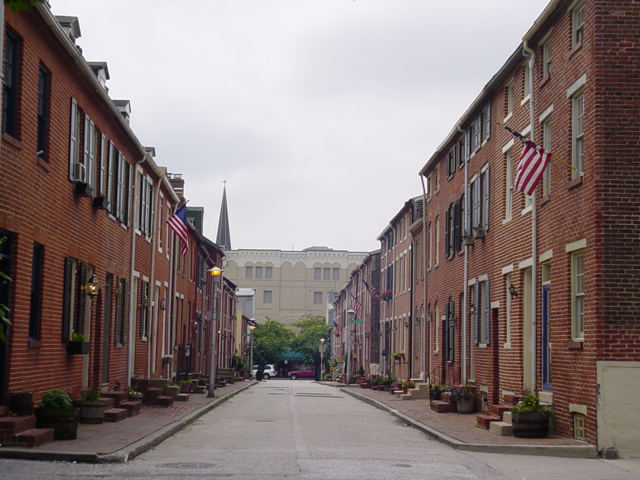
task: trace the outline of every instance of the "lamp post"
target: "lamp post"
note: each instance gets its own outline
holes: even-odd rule
[[[211,343],[209,388],[208,397],[213,398],[215,397],[214,389],[216,368],[216,335],[217,327],[216,329],[217,311],[218,306],[217,299],[217,288],[221,278],[223,271],[220,267],[214,267],[209,270],[213,283],[213,318],[211,324]]]
[[[324,362],[323,362],[325,350],[325,339],[323,338],[321,340],[320,338],[320,343],[319,350],[321,363],[320,361],[320,381],[322,381],[324,377]]]
[[[346,311],[347,322],[345,327],[347,331],[346,340],[346,352],[347,356],[346,363],[346,372],[345,381],[347,385],[350,383],[350,372],[351,356],[350,347],[351,327],[355,314],[354,310],[350,309]]]
[[[249,325],[250,335],[250,364],[249,366],[251,374],[251,378],[253,378],[253,332],[256,326],[252,325],[250,327]]]

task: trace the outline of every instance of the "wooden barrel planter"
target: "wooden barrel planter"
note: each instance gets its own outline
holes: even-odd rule
[[[93,401],[83,400],[76,400],[73,405],[79,409],[79,422],[86,424],[99,424],[103,423],[106,403],[104,400],[97,400]]]
[[[69,440],[76,439],[77,435],[77,430],[79,419],[79,409],[75,408],[65,408],[61,409],[38,407],[34,409],[37,420],[36,423],[36,428],[49,428],[54,430],[54,439],[59,440]]]
[[[468,398],[460,398],[456,400],[457,413],[473,413],[475,409],[475,399],[472,397]]]
[[[522,412],[520,413],[513,413],[512,422],[512,428],[514,437],[521,438],[544,438],[548,436],[549,424],[549,414],[546,412]]]

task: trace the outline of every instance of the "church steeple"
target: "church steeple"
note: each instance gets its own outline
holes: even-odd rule
[[[225,179],[223,190],[223,194],[220,212],[216,243],[224,250],[231,250],[231,245],[230,232],[228,212],[227,206],[226,189],[226,185],[227,181]]]

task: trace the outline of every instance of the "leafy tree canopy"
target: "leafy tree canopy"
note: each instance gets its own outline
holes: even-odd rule
[[[328,352],[329,337],[328,334],[328,327],[324,316],[316,316],[308,314],[301,317],[299,321],[292,325],[300,330],[291,343],[291,350],[302,355],[305,364],[310,365],[320,365],[320,355],[319,351],[320,339],[325,338]],[[328,355],[324,355],[326,361]]]
[[[255,325],[253,343],[255,347],[253,356],[254,364],[262,365],[273,364],[278,362],[288,349],[293,338],[294,334],[281,323],[267,318],[267,323]]]
[[[38,3],[44,3],[45,0],[4,0],[4,4],[9,6],[10,9],[15,12],[23,10],[28,10],[32,6],[36,5]]]

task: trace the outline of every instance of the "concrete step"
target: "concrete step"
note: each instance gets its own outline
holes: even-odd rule
[[[504,422],[510,424],[512,423],[512,413],[511,411],[507,411],[503,413],[502,420]]]
[[[37,447],[52,442],[54,439],[54,430],[47,428],[40,428],[38,429],[34,428],[14,435],[14,440],[12,445],[20,447]]]
[[[107,410],[105,410],[104,421],[113,423],[121,421],[127,419],[127,409],[123,408],[114,408]]]
[[[512,426],[510,423],[502,422],[491,422],[489,430],[490,432],[500,436],[513,436],[512,430]]]
[[[185,402],[189,401],[190,395],[191,394],[182,393],[180,395],[179,393],[175,399],[175,401],[180,402]]]
[[[476,417],[477,421],[477,425],[485,430],[490,428],[491,423],[500,421],[500,417],[492,415],[482,414],[478,414]]]
[[[203,385],[198,385],[196,388],[196,393],[199,394],[203,394],[207,393],[207,386]]]
[[[142,402],[143,401],[129,401],[121,403],[121,408],[126,409],[127,413],[127,417],[131,417],[139,415],[141,410]]]

